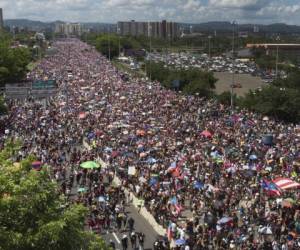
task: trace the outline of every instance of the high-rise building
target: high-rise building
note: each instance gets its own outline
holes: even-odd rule
[[[4,28],[3,14],[3,11],[1,7],[0,9],[0,29]]]
[[[174,22],[166,22],[168,21],[164,20],[161,22],[137,22],[134,20],[130,20],[132,21],[122,22],[124,21],[119,21],[117,25],[118,34],[125,36],[126,35],[137,36],[142,35],[150,37],[169,39],[174,38],[180,36],[180,33],[179,24]]]
[[[73,36],[81,36],[81,35],[83,31],[82,27],[80,23],[57,23],[55,27],[55,33],[58,33],[64,35],[68,37]]]

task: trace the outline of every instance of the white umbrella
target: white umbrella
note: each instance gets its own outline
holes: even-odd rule
[[[269,121],[269,117],[265,116],[264,118],[263,116],[263,121]]]
[[[267,227],[263,227],[260,231],[261,234],[268,235],[272,235],[273,234],[271,228],[266,226]]]

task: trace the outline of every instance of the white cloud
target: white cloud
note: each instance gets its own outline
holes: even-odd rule
[[[25,18],[44,21],[52,21],[56,20],[71,21],[115,22],[119,20],[157,20],[166,19],[183,22],[227,21],[233,20],[237,20],[241,23],[246,22],[264,23],[265,22],[281,22],[282,20],[294,23],[300,22],[299,7],[299,0],[1,0],[1,6],[4,10],[4,18]]]

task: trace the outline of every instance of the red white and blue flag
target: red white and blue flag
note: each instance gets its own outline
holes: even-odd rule
[[[279,188],[283,190],[290,189],[294,189],[300,187],[300,183],[298,183],[288,178],[278,178],[274,180],[273,179],[273,183]]]
[[[273,196],[280,196],[281,194],[281,192],[277,185],[272,182],[266,181],[268,180],[263,180],[261,184],[263,189],[267,192],[268,195]]]

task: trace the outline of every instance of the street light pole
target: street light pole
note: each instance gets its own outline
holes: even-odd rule
[[[150,83],[152,79],[151,66],[151,59],[152,43],[152,27],[149,21],[148,26],[149,24],[148,28],[148,32],[150,37],[150,41],[148,42],[150,42],[149,47],[150,45],[150,54],[149,52],[150,57],[149,60],[150,58],[149,67],[149,73]]]
[[[278,79],[278,64],[279,50],[278,41],[280,40],[279,35],[276,39],[277,43],[276,54],[276,79]]]
[[[211,38],[213,38],[209,35],[208,37],[209,41],[209,58],[211,58]]]
[[[231,92],[230,98],[231,98],[230,102],[231,112],[233,112],[234,101],[233,100],[233,91],[235,80],[235,55],[234,57],[235,49],[235,27],[236,21],[234,20],[232,24],[233,24],[233,28],[232,43],[232,72],[233,70],[232,75],[232,80],[231,89],[230,94]]]
[[[121,53],[121,49],[120,46],[121,48],[120,43],[120,28],[119,27],[117,28],[119,39],[119,58]]]
[[[111,59],[111,55],[110,42],[110,27],[109,25],[108,36],[108,50],[109,62]]]

